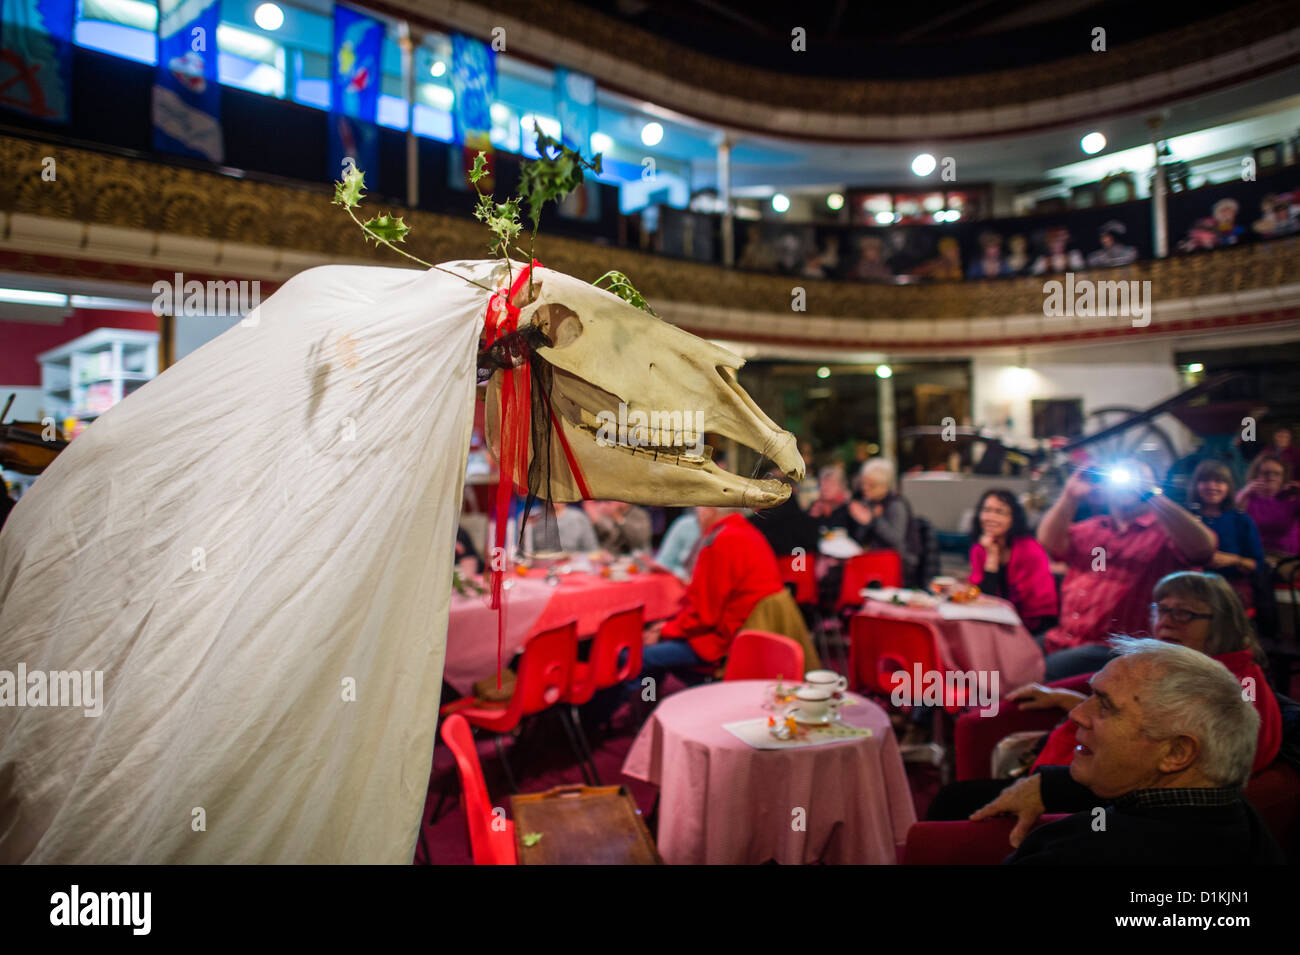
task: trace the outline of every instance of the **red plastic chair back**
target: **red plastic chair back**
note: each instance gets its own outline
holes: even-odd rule
[[[612,686],[639,675],[642,668],[644,617],[644,606],[614,614],[602,621],[594,641],[589,661],[594,672],[594,688],[599,689]],[[620,667],[619,658],[625,648],[628,652],[627,660]]]
[[[513,822],[506,820],[504,829],[494,829],[492,824],[494,817],[469,723],[460,714],[451,714],[444,719],[440,734],[456,760],[464,798],[464,809],[467,820],[471,850],[475,864],[486,865],[517,865],[517,850],[514,843]]]
[[[777,560],[782,581],[795,585],[795,602],[801,605],[814,605],[818,602],[817,582],[811,555],[792,556],[788,555],[778,555]],[[803,569],[795,569],[798,561],[798,567]]]
[[[929,622],[871,617],[860,614],[853,617],[850,624],[850,667],[849,682],[851,688],[863,687],[873,694],[890,697],[898,685],[894,675],[900,670],[906,673],[910,682],[915,685],[918,665],[924,684],[912,687],[912,698],[920,697],[930,673],[944,673],[938,652],[938,634]],[[968,705],[963,684],[958,683],[953,685],[957,695],[945,709],[955,714]]]
[[[567,694],[576,656],[576,623],[570,623],[540,633],[527,640],[517,672],[516,687],[508,708],[521,718],[541,711],[563,700]]]
[[[890,550],[873,550],[849,559],[844,566],[837,609],[861,606],[863,598],[860,593],[869,584],[878,582],[881,587],[903,587],[902,561],[898,552]]]
[[[797,641],[783,635],[757,630],[745,630],[737,634],[732,642],[724,674],[723,681],[759,679],[800,681],[804,674],[804,650]]]

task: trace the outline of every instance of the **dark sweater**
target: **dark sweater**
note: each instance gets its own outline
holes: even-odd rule
[[[1005,862],[1022,865],[1242,865],[1285,864],[1284,854],[1260,817],[1240,792],[1205,791],[1207,799],[1222,793],[1223,805],[1144,805],[1130,795],[1114,800],[1100,799],[1069,776],[1069,767],[1046,767],[1041,770],[1043,802],[1048,812],[1074,811],[1068,818],[1037,828]],[[1096,820],[1094,807],[1104,807],[1104,831]]]

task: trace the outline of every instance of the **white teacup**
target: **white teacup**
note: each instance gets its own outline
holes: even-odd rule
[[[832,693],[844,693],[847,689],[847,678],[833,671],[824,669],[807,672],[804,677],[804,683],[810,686],[826,689]]]
[[[832,691],[828,688],[816,686],[804,686],[797,691],[795,695],[798,702],[797,706],[800,714],[808,721],[818,721],[827,719],[831,712],[832,706]]]

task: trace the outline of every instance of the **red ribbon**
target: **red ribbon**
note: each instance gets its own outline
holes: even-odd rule
[[[500,689],[506,609],[502,591],[505,569],[507,523],[512,489],[526,496],[532,400],[531,364],[526,358],[520,365],[504,367],[501,396],[498,462],[500,475],[495,504],[495,544],[491,561],[491,608],[498,611],[498,653],[497,684]],[[534,269],[542,267],[536,259],[517,276],[504,298],[500,290],[492,294],[488,304],[485,325],[485,348],[490,348],[499,340],[516,332],[521,309],[512,302]],[[541,393],[569,466],[582,497],[589,497],[588,488],[575,457],[551,408],[548,395]],[[516,474],[522,464],[523,483],[516,482]]]

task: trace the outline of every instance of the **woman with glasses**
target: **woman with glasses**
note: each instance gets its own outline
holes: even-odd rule
[[[1220,461],[1204,460],[1196,467],[1188,487],[1188,506],[1218,537],[1218,549],[1209,562],[1209,569],[1228,580],[1247,609],[1255,605],[1256,582],[1265,568],[1264,555],[1259,532],[1251,517],[1234,507],[1234,483],[1230,469]]]
[[[979,587],[982,592],[1006,599],[1012,603],[1026,628],[1037,636],[1056,624],[1058,611],[1057,591],[1047,555],[1030,530],[1022,507],[1010,490],[990,489],[981,496],[971,528],[970,583]]]
[[[1265,659],[1238,598],[1225,579],[1213,573],[1179,572],[1165,576],[1155,586],[1151,608],[1151,635],[1158,639],[1183,645],[1216,659],[1235,675],[1260,714],[1261,720],[1252,773],[1265,768],[1277,758],[1282,740],[1282,720],[1277,700],[1260,666]],[[950,785],[939,792],[927,816],[930,820],[961,819],[995,798],[1013,779],[972,780]],[[1019,702],[1022,709],[1059,708],[1067,712],[1087,700],[1090,694],[1063,687],[1031,684],[1009,694],[1007,700]],[[1050,733],[1028,774],[1041,766],[1068,765],[1074,757],[1076,724],[1067,719]]]
[[[1237,503],[1252,519],[1258,528],[1264,552],[1274,565],[1281,558],[1296,556],[1300,551],[1300,483],[1292,481],[1287,464],[1277,454],[1262,452],[1253,460],[1248,470],[1246,484],[1237,496]]]

